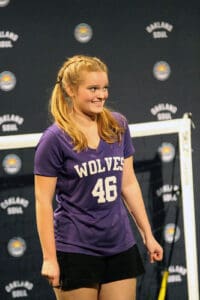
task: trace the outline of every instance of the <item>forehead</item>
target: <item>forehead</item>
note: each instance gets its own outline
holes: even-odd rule
[[[96,84],[103,85],[108,83],[108,76],[106,72],[100,71],[91,72],[83,71],[80,76],[81,80],[80,85],[86,84],[92,84],[90,85]]]

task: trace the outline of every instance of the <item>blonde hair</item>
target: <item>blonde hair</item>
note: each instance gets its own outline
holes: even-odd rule
[[[68,133],[71,138],[74,145],[74,150],[81,151],[88,148],[87,140],[84,134],[77,127],[73,119],[70,114],[72,106],[72,102],[65,88],[67,86],[74,89],[78,89],[78,87],[83,79],[81,75],[82,71],[93,72],[103,71],[108,74],[108,70],[106,65],[101,60],[96,57],[92,57],[83,55],[77,55],[68,59],[59,70],[55,87],[54,87],[50,101],[50,111],[55,121],[61,129]],[[109,143],[113,143],[121,140],[121,136],[124,131],[124,129],[117,121],[113,116],[109,109],[104,107],[101,113],[97,115],[97,122],[99,134],[101,138],[105,141]]]

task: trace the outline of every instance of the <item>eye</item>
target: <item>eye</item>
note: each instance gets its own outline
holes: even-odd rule
[[[89,87],[89,89],[91,92],[95,92],[97,89],[97,87],[93,86],[91,87]]]
[[[109,87],[107,86],[105,86],[104,89],[104,91],[108,91]]]

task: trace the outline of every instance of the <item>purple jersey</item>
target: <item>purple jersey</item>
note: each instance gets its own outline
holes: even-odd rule
[[[121,188],[122,174],[124,159],[132,155],[134,151],[127,122],[120,114],[112,113],[119,121],[123,123],[126,129],[121,142],[117,142],[109,144],[101,139],[97,149],[89,149],[79,152],[74,151],[72,143],[68,134],[66,133],[55,124],[51,125],[44,133],[38,144],[35,156],[35,166],[34,173],[38,175],[47,176],[57,176],[56,195],[57,207],[54,213],[54,220],[56,244],[57,250],[66,252],[81,253],[92,255],[112,255],[126,250],[134,244],[135,242],[127,212],[121,197]]]

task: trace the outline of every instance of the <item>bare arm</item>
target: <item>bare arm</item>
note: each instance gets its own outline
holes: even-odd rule
[[[36,217],[37,227],[43,255],[43,263],[41,272],[43,276],[45,276],[53,286],[57,286],[59,283],[59,269],[56,256],[56,251],[54,234],[53,221],[53,209],[52,204],[57,178],[55,177],[49,177],[35,175],[35,187],[36,209]]]
[[[152,262],[156,260],[161,260],[163,256],[163,252],[162,248],[153,236],[151,228],[146,211],[142,195],[141,190],[136,177],[133,166],[133,157],[129,157],[125,159],[123,172],[122,183],[122,195],[135,221],[138,226],[150,256],[150,261]]]

